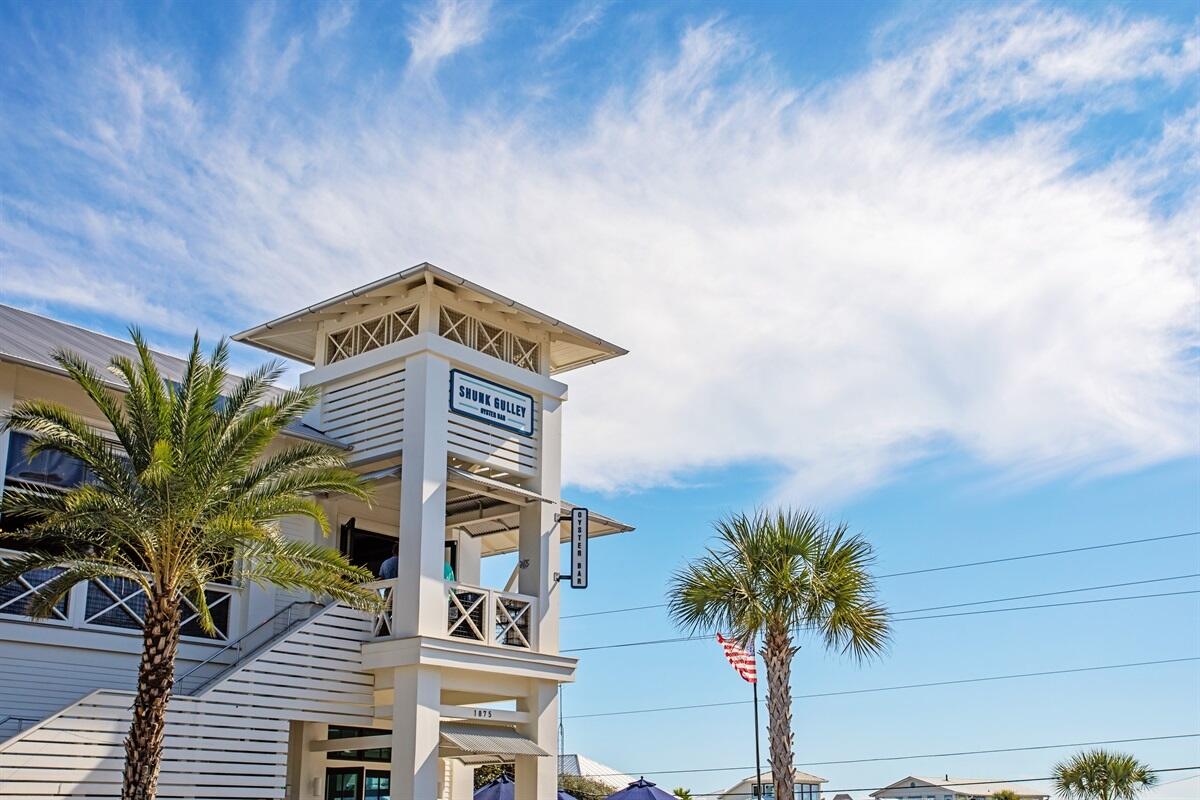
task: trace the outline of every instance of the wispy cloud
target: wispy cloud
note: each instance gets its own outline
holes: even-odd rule
[[[317,18],[317,40],[324,40],[339,33],[348,27],[354,18],[356,6],[347,0],[342,0],[338,2],[327,2],[319,6]]]
[[[407,34],[411,49],[410,66],[414,72],[428,74],[434,72],[443,60],[466,48],[479,43],[487,32],[491,0],[436,0],[415,14],[407,30]]]
[[[540,58],[551,58],[563,51],[569,44],[583,38],[601,22],[609,5],[608,0],[583,0],[567,11],[558,27],[553,31],[539,50]]]
[[[300,135],[274,107],[226,124],[164,66],[161,74],[137,58],[120,93],[80,90],[80,110],[138,148],[110,146],[101,129],[52,120],[10,132],[10,141],[41,158],[3,161],[4,174],[21,178],[0,214],[0,251],[9,298],[68,302],[54,287],[83,284],[132,288],[129,298],[110,307],[121,316],[172,308],[172,321],[230,331],[424,260],[434,261],[632,349],[627,359],[570,373],[566,466],[569,480],[606,489],[672,481],[698,468],[757,461],[778,465],[780,494],[803,499],[875,486],[921,456],[953,447],[1006,474],[1035,477],[1129,469],[1197,451],[1196,284],[1200,261],[1196,109],[1166,119],[1163,133],[1106,164],[1083,169],[1075,132],[1114,100],[1140,109],[1147,86],[1191,80],[1192,33],[1144,20],[1025,8],[964,14],[936,31],[905,39],[863,70],[805,92],[763,67],[764,53],[717,21],[693,25],[631,85],[611,86],[583,123],[563,126],[519,112],[494,111],[464,122],[427,116],[427,109],[365,96],[349,121],[318,104]],[[413,25],[414,61],[428,67],[485,35],[487,8],[443,2]],[[1009,115],[1011,126],[988,128],[995,115]]]

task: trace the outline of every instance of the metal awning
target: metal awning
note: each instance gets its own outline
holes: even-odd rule
[[[442,723],[440,727],[440,745],[457,755],[510,757],[515,756],[548,756],[548,754],[529,739],[519,734],[515,729],[510,727],[453,723]]]
[[[450,465],[447,469],[449,484],[463,489],[521,505],[534,502],[550,503],[551,501],[536,493],[508,483]]]

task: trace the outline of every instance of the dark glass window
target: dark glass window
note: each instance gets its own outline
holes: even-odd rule
[[[60,453],[51,451],[43,452],[31,458],[26,457],[26,449],[30,440],[29,435],[18,431],[11,431],[5,473],[8,480],[27,482],[65,488],[76,486],[93,479],[92,473],[78,460]]]
[[[343,760],[379,762],[391,762],[391,748],[373,748],[367,749],[336,751],[330,752],[328,757],[332,759]],[[388,731],[374,729],[331,725],[328,730],[329,739],[349,738],[378,735],[388,733]]]

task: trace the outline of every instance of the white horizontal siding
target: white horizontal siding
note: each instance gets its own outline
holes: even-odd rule
[[[371,616],[335,606],[313,618],[288,636],[236,668],[196,697],[175,696],[170,705],[158,797],[197,800],[283,798],[285,793],[289,724],[293,720],[370,726],[374,713],[373,675],[361,669],[361,644],[371,637]],[[0,747],[0,799],[7,800],[60,797],[87,798],[119,798],[124,737],[130,720],[131,692],[103,690],[92,693]]]
[[[361,461],[398,452],[403,442],[405,377],[404,367],[388,366],[326,385],[323,389],[321,409],[321,425],[325,433],[350,445],[353,449],[352,460]]]
[[[528,476],[536,475],[538,470],[538,445],[539,433],[536,423],[538,416],[536,403],[533,416],[535,423],[533,437],[528,437],[458,414],[450,413],[448,420],[448,435],[447,444],[449,453],[468,461],[505,471]]]

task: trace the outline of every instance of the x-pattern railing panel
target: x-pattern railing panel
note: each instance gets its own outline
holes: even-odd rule
[[[38,591],[63,571],[60,567],[27,571],[13,581],[0,587],[0,614],[10,614],[26,616],[30,605]],[[68,620],[68,601],[65,596],[51,611],[52,618],[64,621]],[[7,560],[0,558],[0,563]]]
[[[487,642],[486,632],[487,627],[486,618],[488,591],[469,587],[452,586],[449,593],[448,626],[448,635],[459,638],[466,638],[481,642]]]
[[[419,305],[410,307],[358,323],[350,327],[327,335],[326,363],[332,363],[361,354],[416,335],[419,321]]]
[[[532,605],[531,601],[503,595],[495,595],[495,617],[495,643],[528,649],[531,647],[528,636]]]

